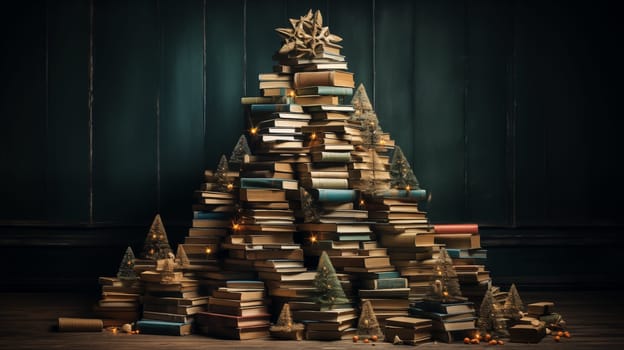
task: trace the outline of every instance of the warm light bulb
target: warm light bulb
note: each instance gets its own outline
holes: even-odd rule
[[[239,230],[240,229],[240,225],[238,223],[234,223],[232,227],[234,231],[235,230]]]
[[[446,291],[444,291],[443,294],[445,297],[449,295],[450,294]]]
[[[231,191],[233,188],[234,187],[232,183],[228,183],[226,187],[228,191]]]
[[[383,145],[385,144],[385,140],[381,139],[383,140],[380,140],[380,144]]]
[[[205,252],[206,254],[210,254],[212,252],[211,248],[207,247],[206,249],[205,247]]]
[[[317,136],[317,135],[316,133],[312,133],[311,135],[310,133],[310,140],[316,140]]]
[[[250,134],[255,135],[257,134],[258,128],[254,127],[253,126],[250,130]]]
[[[365,200],[361,199],[359,202],[360,207],[361,206],[364,206],[365,204]]]
[[[157,235],[156,234],[152,234],[152,239],[156,239]]]
[[[313,235],[311,236],[310,237],[310,242],[315,243],[317,242],[317,237]]]
[[[406,185],[405,189],[406,191],[410,191],[411,190],[411,186],[410,185]]]
[[[153,255],[155,251],[153,248],[149,250],[149,254],[152,255]]]

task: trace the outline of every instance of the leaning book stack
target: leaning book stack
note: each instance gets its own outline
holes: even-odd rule
[[[116,277],[99,277],[98,282],[101,288],[101,298],[94,307],[95,314],[103,319],[107,319],[109,323],[121,324],[134,322],[140,318],[140,303],[142,291],[142,285],[138,279],[131,281],[124,281]]]
[[[383,329],[384,335],[384,340],[387,342],[400,342],[401,344],[412,345],[418,345],[427,342],[431,340],[432,322],[430,319],[413,317],[407,317],[402,316],[396,317],[388,318]]]
[[[356,331],[355,324],[357,320],[358,316],[355,309],[350,307],[338,308],[338,307],[328,310],[323,310],[319,306],[315,308],[292,310],[292,316],[295,321],[304,323],[306,326],[306,339],[311,340],[336,340],[345,339],[352,336]]]

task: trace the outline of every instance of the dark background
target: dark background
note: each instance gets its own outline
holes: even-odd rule
[[[617,258],[623,235],[621,150],[622,32],[614,2],[464,0],[272,1],[74,0],[50,1],[12,1],[0,10],[0,87],[0,243],[4,270],[1,288],[11,290],[91,289],[97,287],[97,275],[114,275],[127,245],[139,250],[155,213],[161,214],[173,247],[185,237],[191,218],[192,192],[200,186],[204,168],[215,168],[221,153],[229,155],[244,126],[240,97],[258,95],[257,74],[272,70],[272,55],[282,43],[273,28],[289,26],[288,18],[303,16],[309,8],[320,9],[332,32],[343,37],[344,52],[357,83],[364,83],[383,127],[402,148],[422,185],[433,194],[427,209],[432,223],[479,222],[495,284],[519,283],[523,287],[605,288],[622,286]]]

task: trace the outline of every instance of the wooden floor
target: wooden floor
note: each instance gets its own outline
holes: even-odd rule
[[[329,342],[309,341],[276,341],[270,340],[226,341],[195,335],[182,337],[142,335],[114,334],[110,332],[92,333],[57,333],[53,329],[58,317],[90,317],[88,310],[97,298],[80,294],[30,294],[0,294],[0,349],[87,349],[91,350],[106,349],[120,350],[125,349],[234,349],[363,349],[371,347],[378,349],[395,349],[406,348],[411,346],[395,346],[389,343],[355,343],[346,340]],[[562,292],[558,291],[526,292],[520,294],[525,302],[554,301],[557,310],[567,321],[572,337],[557,344],[551,337],[544,338],[539,344],[525,344],[505,343],[503,349],[624,349],[624,303],[621,291]],[[418,345],[418,349],[455,349],[461,347],[490,347],[486,345],[432,343]]]

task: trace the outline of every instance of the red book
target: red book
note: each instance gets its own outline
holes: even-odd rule
[[[434,225],[434,233],[468,233],[475,234],[479,232],[478,228],[478,224],[470,223],[466,223],[462,224],[438,224]]]

